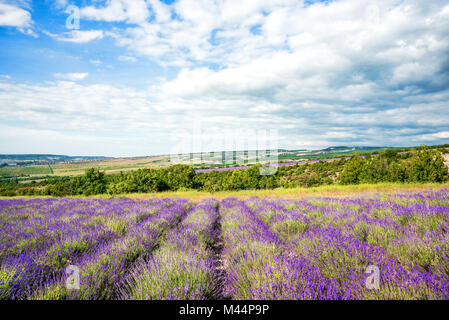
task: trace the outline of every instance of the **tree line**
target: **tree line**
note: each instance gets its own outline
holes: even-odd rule
[[[169,191],[196,190],[213,192],[222,191],[254,189],[265,189],[303,187],[313,187],[322,185],[339,184],[347,185],[352,184],[388,182],[444,182],[449,180],[448,168],[440,150],[423,146],[410,152],[402,153],[392,149],[375,156],[361,156],[357,154],[348,159],[343,158],[339,160],[278,167],[275,175],[259,175],[260,165],[256,165],[246,169],[226,171],[215,171],[208,173],[196,173],[191,166],[183,165],[175,165],[162,169],[141,169],[125,173],[109,175],[95,168],[87,169],[84,175],[76,177],[54,178],[37,183],[24,184],[13,182],[3,183],[0,188],[0,194],[5,196],[24,195],[72,196],[79,195],[143,193]]]

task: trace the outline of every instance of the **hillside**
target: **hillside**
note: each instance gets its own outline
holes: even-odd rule
[[[96,167],[108,174],[113,174],[132,171],[144,168],[165,168],[176,163],[172,163],[170,155],[159,155],[143,157],[135,157],[117,158],[102,156],[72,156],[48,154],[13,154],[9,155],[1,154],[0,159],[0,179],[12,179],[27,180],[48,177],[78,176],[83,174],[87,168]],[[409,150],[413,147],[403,148],[367,146],[335,146],[322,149],[312,150],[298,149],[292,150],[278,149],[277,162],[281,164],[286,164],[303,161],[331,159],[337,157],[350,156],[358,153],[362,155],[367,154],[376,154],[389,149],[400,151]],[[265,163],[258,158],[261,151],[240,151],[229,152],[219,151],[212,153],[216,156],[211,157],[209,152],[179,155],[178,159],[185,159],[180,163],[190,165],[198,170],[203,169],[233,167],[252,165],[258,162]]]

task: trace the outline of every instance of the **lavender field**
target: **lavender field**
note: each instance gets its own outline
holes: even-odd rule
[[[196,203],[180,198],[139,200],[124,198],[100,199],[88,198],[34,199],[0,200],[0,299],[296,299],[449,299],[449,189],[417,193],[339,198],[316,197],[299,200],[264,199],[254,198],[244,201],[234,198],[222,200],[207,199]],[[75,266],[79,272],[79,288],[67,287],[68,266]],[[379,287],[375,288],[367,286],[369,265],[379,270]]]

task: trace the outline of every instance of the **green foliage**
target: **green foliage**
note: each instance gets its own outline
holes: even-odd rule
[[[167,185],[169,190],[173,190],[175,191],[181,188],[190,189],[194,188],[195,174],[195,170],[191,166],[183,165],[178,164],[171,166],[164,170],[164,174],[165,178],[164,179]]]
[[[376,156],[361,156],[357,154],[348,160],[344,158],[333,161],[321,161],[301,165],[279,166],[275,174],[271,175],[260,175],[261,165],[256,165],[246,169],[223,171],[215,171],[208,173],[195,173],[193,167],[185,165],[176,165],[162,169],[140,169],[126,173],[108,175],[95,168],[88,169],[83,176],[71,178],[53,178],[38,182],[22,183],[13,180],[0,182],[0,195],[5,196],[21,195],[25,196],[42,195],[58,196],[107,194],[145,193],[167,191],[198,190],[211,192],[253,189],[264,189],[306,187],[313,187],[338,183],[343,185],[365,183],[396,182],[443,182],[448,180],[448,170],[439,149],[423,146],[417,149],[404,153],[397,150],[388,150]]]
[[[47,174],[51,174],[52,173],[49,167],[50,166],[34,165],[29,165],[27,166],[12,166],[14,167],[6,166],[0,167],[0,176],[7,177],[27,176],[32,175],[40,174],[42,175]]]
[[[0,188],[0,196],[15,196],[17,195],[15,190],[10,190],[6,188]]]
[[[444,159],[439,151],[430,149],[426,146],[422,146],[420,149],[414,152],[413,156],[408,163],[409,167],[407,175],[408,182],[440,182],[447,181],[448,177],[448,169],[444,163]]]
[[[71,195],[75,195],[74,190],[73,192],[72,187],[70,181],[59,181],[52,184],[50,184],[45,187],[42,191],[42,195],[46,195],[59,197]]]
[[[81,194],[86,196],[91,195],[97,194],[101,194],[106,192],[106,186],[105,173],[96,168],[90,168],[86,170],[84,175],[80,177],[75,177],[72,182],[72,190],[77,194]]]
[[[359,173],[358,180],[357,182],[365,183],[376,182],[385,182],[390,180],[389,168],[389,164],[387,156],[378,156],[376,157],[372,157],[365,159]]]
[[[164,180],[163,175],[161,170],[145,169],[138,169],[137,171],[131,172],[127,174],[122,173],[112,183],[110,183],[107,190],[109,194],[134,193],[154,192],[158,192],[168,190],[167,182]]]
[[[64,196],[77,195],[84,195],[86,196],[98,194],[102,194],[106,192],[107,182],[105,177],[105,173],[100,171],[96,168],[91,168],[86,170],[84,175],[82,176],[71,178],[67,178],[56,180],[51,183],[47,184],[40,193],[40,194],[60,197]]]
[[[361,157],[357,154],[356,154],[348,161],[344,167],[343,171],[340,176],[340,183],[345,185],[352,184],[356,184],[360,183],[360,177],[365,166],[366,160]]]
[[[22,196],[28,196],[41,195],[40,190],[39,190],[35,188],[26,187],[24,188],[17,189],[17,195]]]
[[[444,163],[444,159],[439,151],[422,145],[419,149],[405,154],[400,154],[397,152],[388,150],[376,157],[369,157],[363,158],[357,155],[353,157],[345,166],[339,180],[341,184],[375,183],[384,182],[443,182],[448,180],[448,168]]]
[[[389,162],[396,160],[398,157],[398,151],[393,149],[387,149],[383,154],[383,155],[388,161]]]

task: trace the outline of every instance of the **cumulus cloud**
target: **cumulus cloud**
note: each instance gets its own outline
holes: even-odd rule
[[[107,0],[104,6],[88,6],[84,7],[80,10],[81,18],[91,20],[95,20],[111,22],[118,22],[125,21],[129,23],[136,23],[134,24],[144,23],[148,19],[149,15],[147,4],[145,0]]]
[[[5,26],[22,27],[20,28],[28,27],[31,23],[31,14],[27,11],[21,8],[11,5],[4,3],[0,3],[0,26]]]
[[[26,2],[14,2],[8,3],[0,3],[0,26],[15,27],[20,31],[29,35],[36,36],[36,34],[31,30],[32,20],[30,12],[19,6],[22,5],[26,5]]]
[[[426,103],[411,103],[402,101],[399,107],[384,111],[373,108],[352,109],[345,106],[344,101],[339,100],[331,103],[299,102],[289,105],[268,101],[257,96],[250,97],[246,96],[215,99],[205,99],[201,97],[174,97],[155,88],[148,90],[108,85],[84,85],[71,81],[57,81],[39,85],[0,82],[0,110],[4,121],[27,121],[26,130],[45,131],[49,128],[71,141],[82,135],[84,140],[94,136],[102,138],[90,140],[101,150],[106,150],[99,141],[107,142],[117,148],[105,151],[112,155],[124,154],[116,140],[126,145],[127,155],[159,153],[168,153],[172,136],[193,134],[194,126],[199,123],[203,135],[208,136],[217,131],[218,135],[226,130],[241,130],[278,129],[280,138],[278,146],[290,148],[312,148],[343,144],[356,145],[410,145],[422,143],[440,143],[447,139],[447,120],[449,116],[447,105],[449,90],[441,96],[425,97]],[[19,138],[15,137],[10,142],[20,145]],[[150,148],[145,153],[142,146]],[[130,146],[135,144],[134,152]]]
[[[276,128],[280,130],[279,146],[296,148],[323,147],[336,144],[371,145],[409,145],[422,142],[435,143],[445,142],[449,128],[449,79],[447,49],[449,45],[449,7],[446,1],[391,0],[331,1],[325,3],[293,0],[221,0],[178,0],[169,5],[156,0],[139,1],[109,0],[95,2],[81,8],[81,18],[100,22],[106,30],[79,30],[54,37],[60,40],[84,43],[105,37],[126,50],[126,55],[117,55],[118,60],[138,63],[146,59],[177,71],[169,79],[157,78],[147,90],[107,85],[81,85],[68,78],[58,77],[65,80],[36,85],[0,82],[0,103],[5,120],[33,119],[30,130],[41,130],[42,124],[51,125],[54,130],[72,130],[76,132],[114,134],[119,132],[129,136],[127,141],[137,142],[133,137],[160,137],[161,144],[169,144],[169,134],[178,129],[190,132],[193,123],[201,120],[205,134],[219,128]]]
[[[448,84],[446,49],[449,45],[447,9],[444,1],[426,2],[411,0],[398,3],[393,0],[382,0],[373,4],[370,0],[356,1],[343,0],[326,3],[317,2],[312,4],[297,0],[268,1],[237,1],[179,0],[168,6],[156,0],[142,1],[109,0],[102,6],[89,6],[81,9],[86,18],[114,22],[124,22],[131,25],[127,28],[114,28],[111,34],[118,44],[138,56],[143,56],[164,66],[177,66],[183,68],[175,82],[166,86],[172,93],[183,95],[200,91],[217,95],[228,94],[242,95],[246,90],[249,95],[258,94],[264,89],[272,99],[275,93],[278,99],[297,100],[299,91],[307,91],[308,98],[322,98],[335,94],[353,96],[364,97],[376,95],[379,91],[400,90],[435,90]],[[142,12],[139,19],[136,12]]]
[[[68,80],[73,81],[77,81],[85,79],[88,75],[87,71],[86,73],[55,73],[54,76],[55,78]]]
[[[440,132],[429,134],[422,135],[417,138],[420,140],[427,140],[425,141],[440,139],[449,139],[449,131],[443,131],[441,132]]]

